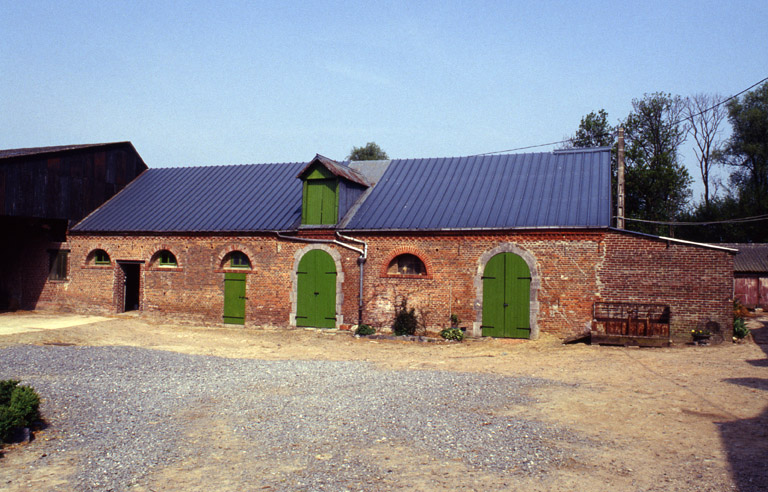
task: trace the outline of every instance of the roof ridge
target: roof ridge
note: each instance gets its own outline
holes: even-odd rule
[[[7,149],[0,149],[0,159],[6,159],[51,153],[91,149],[95,147],[101,147],[125,145],[133,146],[132,141],[117,141],[115,142],[94,143],[86,144],[76,144],[36,147],[27,147]]]
[[[297,161],[293,162],[284,162],[262,163],[251,163],[229,164],[188,165],[170,166],[156,167],[151,170],[166,170],[175,169],[173,170],[192,169],[217,168],[232,168],[237,167],[260,166],[277,166],[290,165],[305,164],[301,161]]]

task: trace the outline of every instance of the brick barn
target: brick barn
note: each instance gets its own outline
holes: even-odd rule
[[[69,228],[106,201],[147,168],[145,164],[130,142],[0,150],[0,280],[0,309],[36,309],[57,301],[68,286],[68,254],[67,232]]]
[[[639,305],[664,306],[664,332],[647,332],[676,340],[688,340],[692,329],[712,322],[727,330],[732,326],[733,253],[730,249],[629,232],[611,227],[610,149],[590,149],[544,153],[338,163],[318,155],[308,163],[150,169],[69,231],[70,260],[66,294],[57,298],[59,309],[108,313],[138,310],[179,320],[269,326],[339,327],[362,322],[378,327],[390,326],[395,309],[405,299],[435,332],[449,324],[450,314],[456,314],[471,336],[535,338],[544,332],[563,337],[590,330],[597,304],[629,306],[620,316],[637,315]]]

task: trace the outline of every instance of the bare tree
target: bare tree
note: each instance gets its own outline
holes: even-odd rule
[[[710,197],[716,195],[717,185],[713,181],[712,173],[722,143],[719,139],[720,127],[727,115],[727,108],[722,103],[723,97],[717,94],[712,95],[700,93],[687,98],[684,115],[689,125],[689,131],[695,142],[694,150],[700,167],[700,172],[704,187],[704,196],[705,208],[709,211],[710,203]],[[715,192],[710,196],[710,184],[715,185]]]

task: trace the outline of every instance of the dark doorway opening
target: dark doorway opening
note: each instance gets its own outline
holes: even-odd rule
[[[136,263],[121,263],[120,265],[123,273],[124,283],[124,287],[123,292],[124,302],[122,307],[124,312],[138,310],[140,306],[140,264]]]

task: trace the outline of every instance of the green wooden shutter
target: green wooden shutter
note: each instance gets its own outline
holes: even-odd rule
[[[529,312],[530,306],[530,284],[531,280],[529,268],[525,262],[520,256],[510,253],[505,253],[505,297],[507,304],[505,316],[505,336],[515,338],[530,338],[530,316]]]
[[[314,285],[312,274],[312,257],[307,253],[302,258],[299,263],[297,271],[297,303],[296,322],[297,326],[311,326],[313,314],[315,310]]]
[[[245,317],[246,285],[246,273],[225,273],[224,311],[224,323],[231,324],[238,324],[243,325]]]
[[[504,336],[504,311],[503,307],[504,301],[504,258],[502,253],[494,256],[487,262],[482,279],[483,285],[482,336],[500,337]]]
[[[482,336],[521,338],[530,338],[530,286],[531,280],[529,267],[521,257],[512,253],[500,253],[491,258],[486,265],[482,279],[483,285]]]
[[[321,250],[310,250],[301,258],[297,271],[297,303],[296,322],[297,326],[332,328],[336,327],[336,270],[334,261],[329,254]]]
[[[334,179],[325,179],[317,181],[322,196],[320,208],[321,208],[321,215],[319,224],[337,224],[337,211],[338,205],[337,192],[337,181]]]
[[[302,210],[302,224],[313,225],[332,225],[338,223],[338,178],[321,166],[316,166],[304,176]]]

